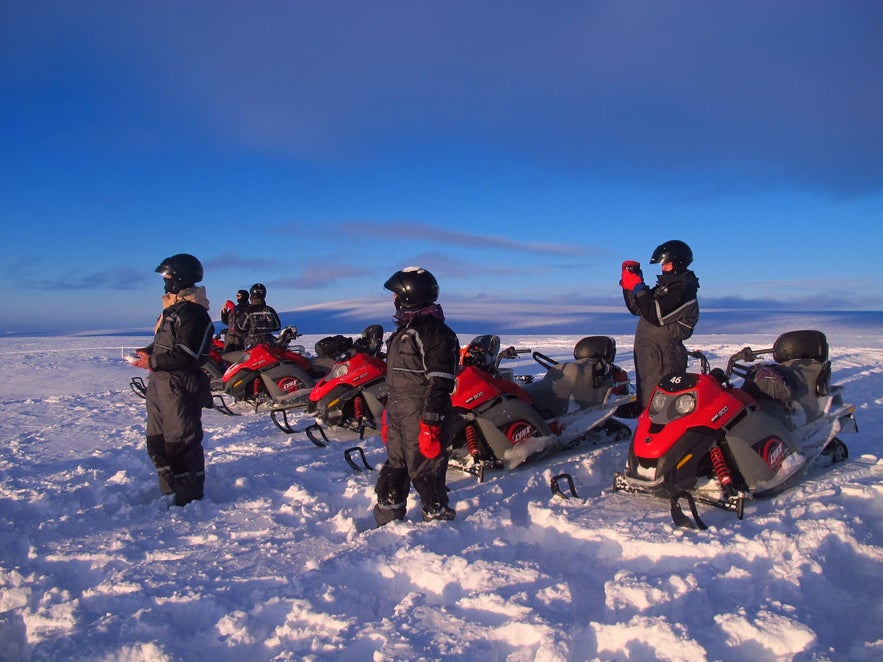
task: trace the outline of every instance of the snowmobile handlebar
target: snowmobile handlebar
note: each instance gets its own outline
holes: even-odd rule
[[[750,347],[745,347],[730,357],[727,364],[726,372],[727,378],[735,371],[739,374],[737,363],[742,362],[751,363],[758,360],[762,355],[772,353],[774,348],[755,350]]]
[[[285,347],[293,340],[301,336],[296,327],[292,326],[288,326],[281,331],[277,340],[277,344],[280,346]]]
[[[532,351],[528,348],[515,348],[513,345],[500,351],[495,362],[495,368],[499,368],[500,363],[504,359],[516,359],[521,354],[529,353]]]
[[[708,360],[704,353],[698,350],[695,350],[686,352],[688,357],[698,359],[700,362],[700,369],[702,374],[708,374],[710,371],[710,365]]]

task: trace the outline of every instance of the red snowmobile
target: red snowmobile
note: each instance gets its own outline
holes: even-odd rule
[[[574,348],[574,361],[560,363],[538,352],[532,352],[532,358],[547,370],[542,379],[514,378],[511,370],[499,368],[502,359],[513,359],[532,350],[509,347],[500,352],[500,338],[491,334],[475,338],[463,351],[462,364],[452,396],[455,417],[450,465],[483,478],[486,468],[514,467],[524,462],[556,451],[570,449],[583,442],[599,444],[628,439],[631,428],[611,417],[619,406],[634,401],[625,372],[615,365],[615,340],[606,336],[590,336],[579,341]]]
[[[300,336],[295,327],[285,327],[273,343],[262,343],[240,352],[229,352],[222,356],[231,363],[222,376],[223,394],[215,394],[215,408],[230,414],[234,414],[224,396],[231,396],[235,402],[247,402],[256,409],[285,405],[290,402],[296,402],[312,389],[318,379],[328,373],[334,361],[324,357],[309,358],[302,345],[290,346],[291,341]]]
[[[648,493],[669,500],[675,525],[705,529],[695,502],[735,511],[741,520],[746,499],[772,496],[793,485],[815,463],[831,464],[847,459],[847,447],[836,435],[857,430],[853,405],[844,403],[838,386],[830,385],[831,367],[826,336],[817,330],[785,332],[770,349],[754,350],[747,346],[729,358],[726,369],[710,369],[706,357],[698,350],[688,354],[700,360],[701,373],[680,372],[667,375],[654,390],[650,405],[639,417],[629,452],[625,471],[614,475],[614,490]],[[749,365],[770,353],[774,361]],[[681,499],[689,505],[692,520],[682,511]],[[733,374],[744,381],[738,388],[730,383]]]
[[[369,325],[357,340],[342,336],[334,336],[322,339],[316,345],[317,355],[334,357],[335,362],[329,373],[321,378],[310,391],[306,399],[301,398],[298,402],[274,406],[271,410],[271,416],[277,427],[288,434],[304,431],[317,444],[311,433],[316,429],[313,425],[299,430],[288,421],[287,411],[305,406],[308,413],[313,413],[315,424],[341,427],[359,432],[360,438],[364,437],[365,428],[376,429],[384,410],[387,395],[385,355],[382,351],[383,328],[379,325]]]
[[[226,370],[231,364],[230,360],[224,358],[224,348],[225,344],[224,335],[226,328],[214,336],[208,359],[202,367],[203,371],[207,373],[211,380],[211,390],[214,392],[222,392],[224,389],[223,377]]]

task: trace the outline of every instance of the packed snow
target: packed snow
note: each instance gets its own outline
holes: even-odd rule
[[[122,359],[124,350],[146,344],[143,336],[8,337],[0,339],[0,495],[0,660],[488,660],[755,660],[878,660],[883,658],[883,471],[879,431],[883,426],[883,341],[852,333],[847,322],[827,332],[835,382],[844,386],[844,399],[855,404],[859,433],[842,436],[851,453],[847,462],[810,474],[800,485],[772,499],[749,502],[743,521],[730,512],[703,508],[708,531],[674,529],[666,502],[611,490],[613,472],[623,468],[629,442],[577,451],[487,477],[483,483],[464,473],[448,473],[455,521],[423,523],[412,495],[407,521],[372,528],[375,470],[354,471],[344,460],[344,451],[360,444],[373,470],[385,459],[380,438],[329,429],[330,445],[319,449],[303,435],[284,435],[266,414],[245,410],[235,418],[208,409],[204,415],[208,474],[205,499],[177,509],[160,496],[144,446],[145,406],[127,384],[138,373]],[[752,334],[696,335],[687,345],[706,351],[717,367],[742,346],[768,347],[785,328],[763,328]],[[566,360],[579,336],[512,336],[501,341]],[[572,475],[576,496],[553,496],[550,480],[561,472]],[[631,335],[618,335],[617,363],[632,375]],[[507,363],[518,374],[543,374],[540,366],[527,357]],[[310,349],[320,336],[300,340]]]

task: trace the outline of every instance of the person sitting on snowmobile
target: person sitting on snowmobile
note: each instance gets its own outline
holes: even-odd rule
[[[420,267],[408,267],[391,275],[383,287],[394,293],[396,329],[388,341],[387,364],[388,396],[386,414],[381,425],[381,436],[387,448],[387,457],[376,482],[377,503],[373,509],[377,526],[405,518],[407,497],[412,484],[421,501],[424,520],[452,520],[456,512],[449,506],[446,478],[452,424],[451,397],[458,368],[460,351],[458,337],[444,322],[444,313],[436,302],[439,291],[438,283],[430,272]]]
[[[273,308],[266,304],[266,286],[261,283],[255,283],[250,290],[251,303],[247,306],[247,311],[241,320],[237,317],[237,330],[245,339],[244,345],[246,349],[261,343],[272,343],[276,341],[272,333],[281,329],[281,323],[277,313]]]
[[[225,336],[224,353],[228,352],[237,351],[244,349],[244,339],[237,327],[237,321],[244,318],[247,313],[249,302],[249,291],[244,289],[239,289],[236,295],[236,304],[228,300],[222,309],[221,314],[221,322],[228,327]]]
[[[693,260],[693,254],[689,246],[681,240],[671,240],[657,246],[650,259],[651,264],[660,264],[662,272],[653,288],[645,285],[639,262],[628,259],[622,263],[620,284],[628,311],[639,318],[634,341],[636,402],[617,411],[617,416],[635,418],[648,406],[654,387],[670,372],[685,371],[687,366],[687,351],[682,342],[692,335],[699,318],[698,292],[699,282],[694,272],[688,269]]]
[[[147,417],[146,438],[148,454],[156,468],[162,494],[174,494],[174,504],[178,506],[203,498],[205,469],[201,415],[203,407],[211,407],[212,403],[208,377],[200,367],[208,357],[214,330],[208,310],[209,306],[204,287],[194,285],[203,279],[203,268],[198,259],[190,254],[177,254],[163,260],[155,271],[163,275],[166,293],[163,297],[163,311],[157,322],[155,340],[147,347],[139,349],[132,365],[150,370],[146,395]]]

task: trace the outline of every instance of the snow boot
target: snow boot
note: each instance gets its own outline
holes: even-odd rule
[[[423,521],[426,522],[439,520],[450,521],[455,518],[456,511],[448,506],[446,505],[438,505],[428,510],[425,508],[422,509],[423,517]]]
[[[174,484],[175,489],[174,506],[183,506],[195,500],[201,500],[204,495],[204,490],[205,472],[199,472],[197,473],[191,472],[174,476],[175,483]]]
[[[378,502],[373,509],[374,517],[378,528],[396,520],[404,520],[406,512],[406,503],[390,504],[389,505]]]

